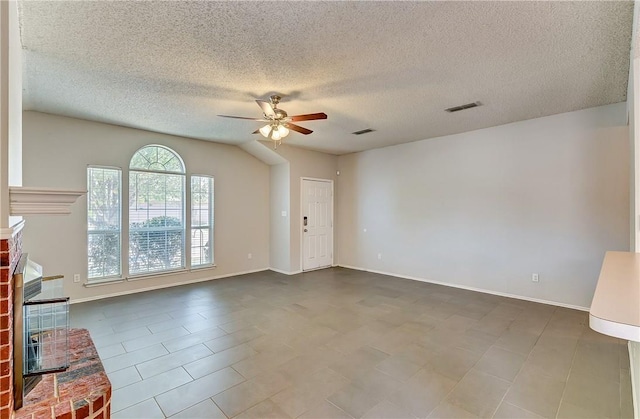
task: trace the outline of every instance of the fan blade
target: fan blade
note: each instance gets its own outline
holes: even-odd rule
[[[235,116],[221,115],[217,115],[220,117],[230,118],[246,120],[259,121],[260,121],[268,122],[269,121],[263,118],[255,118],[245,117]]]
[[[272,106],[270,103],[262,100],[256,100],[257,103],[261,108],[264,114],[268,117],[275,117],[276,115]]]
[[[295,122],[299,121],[318,120],[323,119],[327,119],[327,115],[324,113],[312,113],[314,114],[309,114],[297,115],[289,117],[291,121]]]
[[[253,132],[251,133],[254,134],[259,134],[260,133],[260,129],[256,130]]]
[[[300,126],[294,124],[288,123],[283,125],[288,128],[288,129],[293,130],[302,134],[307,135],[312,133],[313,131]]]

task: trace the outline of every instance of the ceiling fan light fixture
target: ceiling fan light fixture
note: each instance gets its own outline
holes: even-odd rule
[[[255,134],[259,133],[265,138],[272,140],[274,143],[274,148],[281,144],[283,138],[289,135],[291,130],[304,135],[311,134],[313,131],[292,122],[320,120],[327,119],[327,115],[323,112],[290,116],[283,110],[276,107],[280,101],[281,97],[277,95],[272,95],[269,102],[258,99],[256,101],[263,113],[263,118],[253,118],[237,116],[223,115],[218,115],[222,117],[249,120],[267,122],[267,124],[252,133]]]
[[[279,134],[280,138],[285,138],[289,133],[290,132],[288,128],[283,125],[278,125],[277,131]]]
[[[266,138],[268,138],[272,128],[271,125],[268,124],[259,129],[259,132]]]

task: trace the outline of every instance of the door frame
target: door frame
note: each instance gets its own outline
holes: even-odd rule
[[[303,223],[303,217],[304,205],[303,201],[304,187],[304,181],[310,181],[325,182],[331,184],[331,236],[332,240],[331,245],[331,254],[329,267],[335,266],[334,263],[334,241],[334,215],[335,211],[334,204],[335,203],[334,196],[334,180],[330,179],[326,179],[309,177],[300,177],[300,205],[299,222],[300,258],[300,272],[308,272],[319,269],[324,269],[325,267],[310,269],[305,271],[303,262],[304,258],[304,237],[303,232],[304,228]]]

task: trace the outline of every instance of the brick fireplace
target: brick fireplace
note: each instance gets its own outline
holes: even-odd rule
[[[110,415],[111,385],[88,332],[83,329],[70,329],[70,356],[71,364],[67,371],[45,375],[25,400],[25,404],[21,409],[15,410],[14,397],[13,339],[14,279],[15,270],[22,253],[22,232],[23,222],[12,229],[12,233],[0,238],[0,396],[0,419],[30,419],[41,418],[64,419],[108,419]]]
[[[22,253],[22,223],[14,230],[10,237],[4,237],[0,239],[0,381],[1,385],[0,400],[0,419],[10,419],[14,409],[13,400],[14,383],[13,370],[13,274],[18,261]]]

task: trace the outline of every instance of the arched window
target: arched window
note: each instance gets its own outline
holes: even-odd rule
[[[138,150],[133,156],[130,162],[129,181],[129,274],[136,275],[179,269],[185,268],[185,166],[179,155],[169,148],[158,145],[149,145]]]
[[[149,171],[179,173],[184,174],[185,172],[185,167],[183,162],[179,155],[172,150],[166,147],[158,145],[148,145],[138,150],[133,156],[130,163],[130,169],[139,169]]]
[[[159,145],[148,145],[136,151],[129,163],[129,191],[122,187],[122,170],[117,167],[91,166],[87,167],[87,258],[89,282],[107,282],[131,276],[144,276],[162,272],[185,270],[187,263],[191,269],[214,266],[214,177],[206,174],[192,174],[187,184],[185,164],[179,155],[169,148]],[[122,225],[120,216],[128,206],[129,223]],[[128,256],[122,242],[128,237]],[[187,187],[191,191],[186,199]]]

